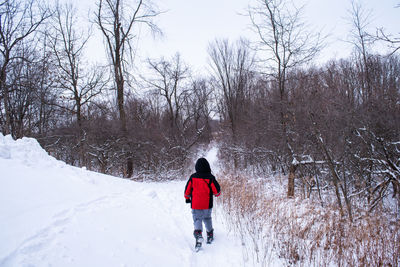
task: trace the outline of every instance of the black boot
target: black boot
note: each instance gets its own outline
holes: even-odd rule
[[[214,237],[213,230],[212,230],[208,232],[207,233],[207,244],[209,244],[213,241]]]
[[[203,239],[202,235],[202,231],[200,230],[195,230],[194,232],[194,236],[196,240],[195,246],[195,250],[197,253],[200,249],[202,245]]]
[[[197,241],[201,242],[203,241],[202,232],[201,230],[194,230],[194,236],[196,240]]]

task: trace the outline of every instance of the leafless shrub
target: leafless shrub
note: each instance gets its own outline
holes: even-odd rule
[[[353,223],[343,219],[339,214],[338,206],[334,203],[322,208],[317,201],[294,199],[286,199],[281,192],[266,189],[268,183],[277,184],[269,180],[252,180],[240,175],[233,176],[225,173],[225,178],[220,181],[224,193],[219,201],[225,214],[225,218],[234,232],[240,236],[246,253],[254,265],[265,266],[272,264],[273,256],[279,256],[281,264],[293,266],[397,266],[400,262],[400,224],[383,210],[378,210],[371,216],[360,217]]]

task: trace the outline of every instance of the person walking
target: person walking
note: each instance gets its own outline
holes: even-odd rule
[[[203,221],[205,226],[207,234],[207,243],[211,243],[214,238],[214,230],[212,224],[212,219],[213,197],[214,196],[218,197],[221,193],[220,186],[215,177],[211,173],[211,169],[208,161],[204,158],[199,158],[195,165],[196,172],[192,174],[186,184],[184,194],[186,203],[191,203],[192,213],[194,225],[194,236],[196,240],[195,248],[197,252],[200,248],[203,240],[202,234],[203,230]]]

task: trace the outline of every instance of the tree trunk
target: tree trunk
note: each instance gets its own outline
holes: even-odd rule
[[[343,210],[343,206],[341,200],[339,188],[339,185],[340,179],[336,171],[336,169],[333,160],[328,151],[325,145],[321,139],[317,137],[322,148],[325,154],[328,164],[330,170],[333,178],[333,183],[335,188],[335,192],[337,199],[337,201],[340,211],[342,217],[344,215]]]
[[[3,128],[3,134],[5,135],[12,134],[11,127],[11,117],[9,103],[9,98],[8,89],[6,85],[6,67],[8,63],[9,62],[6,58],[3,64],[0,75],[0,87],[1,89],[4,106],[5,114],[5,125]]]
[[[288,188],[287,197],[289,198],[293,198],[294,196],[294,190],[295,184],[294,186],[295,176],[295,172],[297,168],[297,165],[293,164],[292,163],[289,169],[288,182]]]

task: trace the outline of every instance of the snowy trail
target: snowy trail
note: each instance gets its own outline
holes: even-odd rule
[[[194,240],[190,205],[186,204],[183,197],[183,192],[186,181],[179,181],[164,183],[138,183],[103,175],[72,167],[47,156],[33,139],[25,138],[16,142],[0,135],[0,167],[2,171],[0,181],[0,266],[227,266],[244,266],[240,242],[230,234],[219,217],[214,215],[215,241],[212,245],[205,244],[199,253],[193,252]],[[216,158],[216,150],[212,148],[207,156],[213,168]]]

